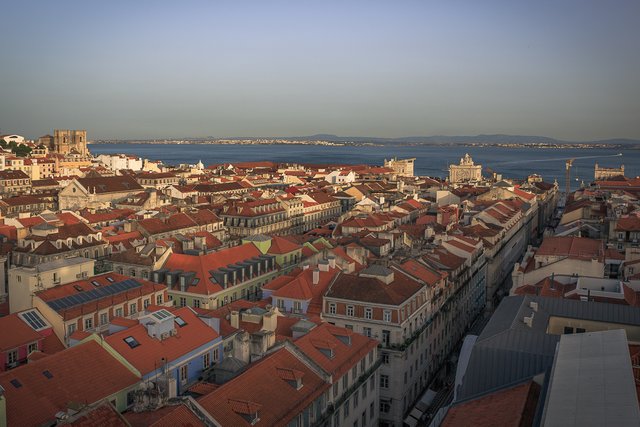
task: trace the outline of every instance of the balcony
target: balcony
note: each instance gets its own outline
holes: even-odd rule
[[[314,427],[328,425],[337,408],[339,409],[347,398],[351,396],[361,385],[367,382],[380,366],[382,362],[381,358],[378,358],[374,364],[363,374],[359,376],[357,381],[351,385],[348,389],[341,394],[340,397],[333,402],[328,404],[322,416],[320,417],[310,425]],[[348,371],[344,374],[348,376]]]

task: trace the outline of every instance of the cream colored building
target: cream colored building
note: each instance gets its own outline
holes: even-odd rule
[[[398,160],[397,158],[387,160],[386,158],[384,161],[384,166],[393,169],[396,174],[400,176],[414,176],[414,166],[415,158],[411,158]]]
[[[85,208],[110,208],[112,203],[144,191],[144,188],[132,178],[128,176],[116,176],[112,177],[86,178],[75,179],[59,193],[59,209],[77,210]]]
[[[598,181],[599,180],[606,180],[610,178],[617,177],[624,177],[625,166],[623,164],[618,168],[608,168],[599,166],[598,163],[595,163],[594,172],[594,180]]]
[[[480,181],[482,178],[482,165],[475,165],[473,160],[467,152],[464,157],[460,159],[460,165],[450,165],[449,170],[449,181],[452,183],[457,183],[473,181]]]
[[[13,313],[32,308],[32,297],[35,292],[47,289],[57,285],[69,283],[83,278],[90,277],[94,274],[94,270],[95,260],[79,257],[74,257],[44,263],[31,267],[24,266],[11,268],[8,272],[8,280],[10,307],[10,312]]]

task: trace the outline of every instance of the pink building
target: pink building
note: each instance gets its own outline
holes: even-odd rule
[[[65,348],[53,333],[53,329],[51,325],[37,309],[31,309],[0,318],[0,330],[11,333],[0,333],[0,371],[5,371],[18,366],[27,362],[28,357],[34,352],[40,352],[50,354],[54,353]]]

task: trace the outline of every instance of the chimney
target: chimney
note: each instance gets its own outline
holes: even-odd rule
[[[128,233],[134,231],[133,226],[133,222],[129,221],[126,221],[123,226],[124,232]]]
[[[320,272],[321,271],[317,268],[313,270],[313,285],[317,285],[319,282]]]
[[[322,260],[318,262],[318,269],[321,271],[325,272],[329,271],[329,262],[326,260]]]
[[[534,313],[532,313],[530,317],[525,317],[523,318],[523,322],[529,327],[531,328],[532,326],[534,315]]]
[[[334,256],[329,256],[328,259],[329,263],[329,267],[332,269],[334,269],[336,266],[336,260]]]
[[[268,313],[264,314],[263,319],[262,317],[263,323],[263,329],[269,331],[275,331],[277,326],[277,315],[274,308],[272,307],[269,311]]]
[[[231,326],[237,329],[239,329],[239,321],[240,321],[239,317],[239,312],[235,310],[232,310],[230,314],[230,320]]]
[[[206,238],[203,236],[195,236],[194,239],[194,245],[196,249],[205,251],[206,249]]]
[[[309,264],[305,264],[307,263],[303,264],[302,269],[305,270],[309,269]]]

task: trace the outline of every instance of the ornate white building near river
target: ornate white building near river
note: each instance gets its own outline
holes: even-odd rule
[[[449,165],[449,181],[452,183],[456,183],[474,181],[479,181],[482,177],[482,165],[475,165],[470,155],[467,153],[464,157],[460,159],[460,165]]]

